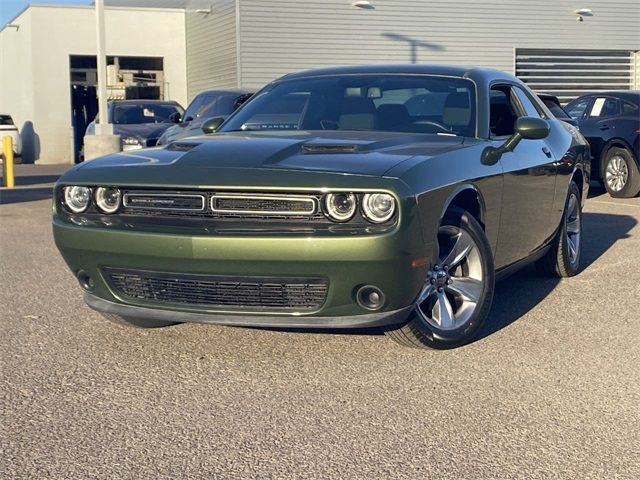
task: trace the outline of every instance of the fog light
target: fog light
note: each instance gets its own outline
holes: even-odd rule
[[[91,292],[95,289],[95,284],[91,276],[87,272],[80,270],[77,274],[77,278],[81,287],[86,291]]]
[[[358,304],[362,307],[368,310],[379,310],[384,305],[385,301],[385,297],[382,291],[378,288],[374,286],[368,285],[359,288],[356,294],[356,299]]]

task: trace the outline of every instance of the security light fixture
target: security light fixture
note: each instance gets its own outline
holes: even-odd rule
[[[212,10],[211,6],[210,8],[205,8],[197,9],[196,8],[195,13],[206,15],[207,15],[211,14]]]
[[[577,9],[573,12],[577,17],[576,16],[577,21],[581,22],[584,21],[584,17],[588,17],[593,16],[592,10],[587,8],[582,8],[584,9]]]
[[[364,9],[374,9],[375,7],[367,0],[359,0],[352,3],[353,8],[354,7]]]
[[[10,24],[6,24],[5,27],[8,28],[15,28],[17,32],[18,31],[21,25],[12,23]]]

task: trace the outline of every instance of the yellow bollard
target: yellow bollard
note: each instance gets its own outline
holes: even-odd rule
[[[2,139],[3,151],[3,185],[10,188],[14,188],[14,162],[13,151],[12,136],[6,136]]]

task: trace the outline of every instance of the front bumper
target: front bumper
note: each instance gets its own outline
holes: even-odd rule
[[[323,328],[364,327],[398,323],[405,319],[424,281],[432,245],[423,243],[421,231],[415,222],[399,226],[395,231],[378,235],[332,235],[318,236],[253,234],[236,236],[165,233],[72,225],[54,216],[53,228],[55,241],[63,257],[74,274],[81,270],[88,273],[94,281],[95,289],[84,297],[90,307],[100,311],[122,315],[173,321],[255,326]],[[188,305],[158,304],[139,299],[120,298],[103,276],[105,267],[193,274],[248,276],[270,275],[284,277],[322,277],[328,280],[329,286],[324,304],[315,311],[287,312],[205,308]],[[374,313],[357,304],[355,292],[363,285],[374,285],[383,291],[386,301],[382,308]],[[417,266],[412,262],[419,258],[424,260]]]
[[[409,315],[412,307],[409,306],[398,310],[356,315],[336,317],[311,317],[272,315],[256,315],[238,314],[232,315],[217,313],[197,313],[162,310],[121,304],[105,300],[89,293],[84,292],[84,300],[89,307],[99,312],[140,319],[184,323],[196,323],[250,327],[291,328],[308,328],[312,329],[335,328],[369,328],[402,323]]]

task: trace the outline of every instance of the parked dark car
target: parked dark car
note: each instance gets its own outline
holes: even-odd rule
[[[203,132],[203,124],[208,120],[214,118],[226,118],[250,98],[252,94],[246,91],[240,90],[210,90],[199,93],[189,105],[183,117],[174,115],[172,121],[178,125],[173,125],[165,131],[158,141],[158,145],[165,145],[175,140],[201,135]]]
[[[582,206],[588,194],[590,148],[577,129],[557,119],[517,77],[494,70],[422,65],[393,65],[326,68],[288,75],[270,84],[230,117],[216,135],[195,137],[145,152],[145,156],[116,153],[67,171],[55,185],[53,227],[56,244],[84,291],[86,304],[111,319],[140,327],[159,327],[184,322],[253,326],[316,328],[382,327],[390,337],[407,346],[449,348],[471,341],[488,318],[494,293],[494,281],[535,260],[543,273],[564,278],[579,273],[582,243]]]
[[[591,147],[593,178],[599,180],[612,197],[635,197],[640,191],[640,91],[610,91],[579,97],[568,104],[565,109],[571,116],[577,119],[581,133],[585,136]]]
[[[578,121],[569,115],[566,111],[562,106],[557,96],[549,94],[543,93],[537,93],[538,97],[542,100],[545,105],[554,115],[558,119],[577,127],[578,125]]]
[[[159,138],[166,129],[173,125],[171,118],[175,115],[181,115],[184,111],[180,104],[174,101],[150,100],[118,100],[108,102],[108,121],[113,124],[114,133],[121,136],[122,148],[125,151],[155,146]],[[90,135],[95,133],[96,116],[94,121],[88,125],[86,134]]]

